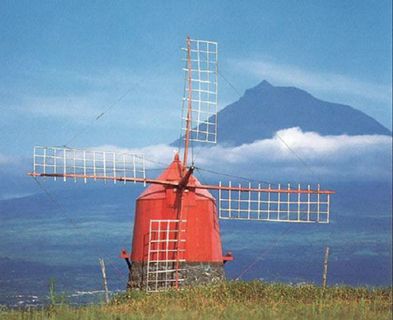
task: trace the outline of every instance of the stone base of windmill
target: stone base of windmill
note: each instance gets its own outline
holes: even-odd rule
[[[199,263],[182,263],[179,267],[180,270],[178,274],[179,279],[185,279],[179,282],[181,286],[204,284],[221,281],[225,279],[224,267],[222,263]],[[146,289],[147,268],[147,263],[132,262],[127,288],[129,289],[144,290]],[[162,280],[158,285],[158,290],[166,283]],[[174,272],[167,275],[169,279],[174,276]],[[174,284],[174,282],[167,282],[168,287],[171,283]],[[154,276],[149,279],[155,279]]]

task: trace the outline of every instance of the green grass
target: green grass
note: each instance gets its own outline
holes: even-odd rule
[[[181,291],[172,291],[156,294],[150,294],[134,291],[115,296],[109,305],[98,305],[78,307],[72,307],[65,304],[56,305],[37,310],[6,310],[0,311],[0,319],[79,319],[83,320],[92,319],[117,319],[212,319],[313,319],[392,319],[392,288],[375,289],[371,288],[333,287],[325,289],[312,285],[295,286],[283,284],[270,284],[258,281],[248,282],[231,281],[212,285],[189,288]]]

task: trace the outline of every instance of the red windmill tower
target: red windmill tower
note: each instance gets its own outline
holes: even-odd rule
[[[143,155],[53,147],[35,147],[33,171],[29,175],[36,177],[49,177],[66,179],[101,180],[127,183],[129,182],[150,184],[136,200],[135,219],[131,255],[123,249],[122,256],[127,262],[130,271],[128,284],[129,288],[142,288],[148,291],[158,291],[187,284],[210,282],[224,278],[224,263],[234,258],[229,254],[223,255],[220,234],[219,219],[245,220],[308,223],[329,223],[330,197],[333,191],[309,188],[302,189],[298,184],[295,188],[288,184],[284,189],[279,184],[277,188],[246,185],[227,185],[202,185],[194,175],[194,165],[187,165],[191,141],[216,143],[217,134],[217,43],[209,41],[193,40],[188,37],[185,50],[186,74],[185,93],[183,99],[183,111],[184,151],[182,161],[177,153],[173,161],[157,179],[146,178]],[[218,207],[214,197],[210,194],[209,190],[218,190]]]

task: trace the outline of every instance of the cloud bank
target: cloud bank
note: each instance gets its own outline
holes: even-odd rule
[[[233,177],[214,174],[210,171],[245,177],[251,181],[255,180],[272,183],[321,183],[323,189],[336,182],[391,182],[392,168],[392,137],[383,135],[333,136],[323,136],[314,132],[304,132],[298,127],[279,130],[272,138],[260,140],[234,147],[221,145],[194,148],[193,156],[198,169],[196,173],[202,182],[216,183],[221,180],[225,182],[229,180],[243,182]],[[0,173],[3,184],[0,188],[0,200],[34,192],[38,190],[33,180],[25,175],[31,170],[32,161],[31,157],[14,157],[0,153]],[[161,144],[138,148],[126,148],[110,145],[103,145],[93,149],[133,153],[143,153],[146,160],[147,176],[153,178],[168,166],[177,150],[172,146]],[[62,183],[57,186],[62,189]]]
[[[303,132],[299,127],[279,130],[272,138],[260,140],[234,147],[219,145],[211,147],[201,147],[195,148],[193,153],[196,166],[201,168],[200,174],[205,174],[202,169],[206,169],[224,173],[280,182],[294,181],[316,180],[321,181],[372,180],[391,180],[392,162],[392,137],[381,135],[366,135],[350,136],[346,135],[332,136],[323,136],[314,132]],[[167,145],[155,145],[137,149],[121,148],[114,146],[106,145],[99,148],[114,150],[122,152],[132,152],[143,153],[147,161],[147,168],[165,168],[173,157],[175,148]]]

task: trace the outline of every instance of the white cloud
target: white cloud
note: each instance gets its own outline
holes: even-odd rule
[[[72,119],[77,122],[84,121],[95,118],[93,117],[99,112],[101,105],[97,102],[100,101],[99,96],[92,95],[76,96],[69,95],[67,96],[62,96],[28,97],[24,98],[24,103],[19,108],[19,112],[28,112],[36,116],[43,117],[52,117],[62,119]]]
[[[371,179],[389,179],[391,175],[392,165],[391,166],[392,155],[391,151],[392,137],[383,135],[333,136],[322,136],[314,132],[304,132],[299,128],[291,128],[278,131],[271,139],[258,140],[249,144],[245,144],[235,147],[228,147],[219,145],[212,147],[200,147],[193,149],[196,156],[196,167],[253,178],[266,179],[293,181],[306,179],[327,181],[352,179],[356,180]],[[129,149],[112,146],[103,146],[99,149],[107,149],[125,152],[145,153],[145,158],[153,161],[147,163],[148,168],[165,167],[172,160],[174,148],[166,145],[155,145],[138,149]]]
[[[279,64],[270,61],[262,60],[253,60],[243,61],[233,60],[232,62],[236,69],[241,69],[241,73],[247,72],[253,74],[259,79],[267,79],[275,83],[289,85],[294,85],[304,89],[322,92],[346,95],[361,97],[384,103],[391,103],[392,99],[392,89],[391,85],[382,85],[359,80],[343,74],[331,73],[319,73],[303,69],[295,66]]]
[[[164,144],[160,144],[158,145],[153,145],[141,148],[125,148],[112,145],[104,145],[97,147],[91,149],[93,150],[110,151],[114,152],[125,153],[130,153],[143,154],[146,161],[146,169],[157,168],[165,168],[173,159],[177,149],[168,145]]]
[[[180,114],[182,89],[182,77],[174,78],[168,75],[155,74],[154,78],[147,72],[136,72],[132,70],[108,70],[104,72],[93,74],[64,71],[43,70],[43,74],[35,82],[42,82],[47,84],[42,88],[36,88],[32,93],[17,96],[18,102],[15,106],[8,107],[11,112],[17,112],[21,114],[31,114],[37,117],[44,117],[75,122],[85,122],[92,121],[103,112],[107,111],[105,116],[113,122],[142,127],[156,118],[157,114],[162,115],[163,110],[168,110],[167,115],[178,118]],[[173,109],[174,104],[179,106]]]
[[[3,166],[14,163],[15,159],[16,158],[0,153],[0,165]]]

